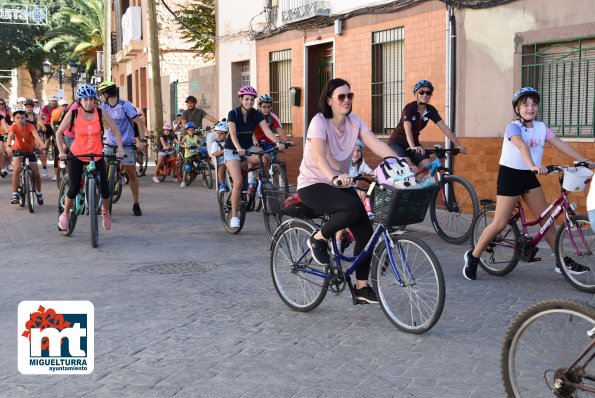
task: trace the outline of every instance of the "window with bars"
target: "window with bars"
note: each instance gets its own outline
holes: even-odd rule
[[[404,92],[404,30],[402,27],[383,31],[373,32],[372,39],[372,129],[376,134],[389,135],[398,123],[403,106]]]
[[[269,80],[270,94],[273,98],[272,111],[277,114],[283,126],[285,133],[292,134],[292,117],[289,88],[291,87],[292,83],[291,56],[291,49],[272,52],[269,55]]]
[[[524,46],[522,54],[522,85],[534,87],[539,91],[541,96],[540,109],[540,119],[560,136],[573,137],[595,137],[595,38],[581,38],[575,40],[562,42],[534,44]]]
[[[240,87],[250,85],[250,61],[241,61],[232,63],[232,77],[231,98],[231,102],[235,108],[237,105],[237,93]]]

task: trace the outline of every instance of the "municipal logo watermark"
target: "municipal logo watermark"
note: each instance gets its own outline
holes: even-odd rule
[[[92,303],[88,301],[22,301],[18,307],[18,370],[24,374],[88,374],[92,372],[94,367],[94,308]]]

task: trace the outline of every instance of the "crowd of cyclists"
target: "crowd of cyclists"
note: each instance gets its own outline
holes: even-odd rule
[[[381,158],[403,158],[413,172],[430,162],[420,142],[420,134],[431,119],[462,154],[468,151],[444,122],[435,107],[429,104],[435,88],[429,80],[420,80],[413,87],[414,100],[404,107],[399,121],[387,143],[379,139],[359,117],[351,112],[355,94],[344,79],[331,79],[324,88],[319,103],[320,112],[310,121],[297,181],[298,195],[304,204],[319,213],[328,214],[328,221],[307,240],[314,260],[320,264],[330,264],[328,238],[348,228],[355,238],[354,254],[361,252],[372,233],[370,203],[354,186],[353,176],[373,173],[362,157],[364,147]],[[135,167],[137,150],[144,150],[149,135],[141,110],[120,96],[116,83],[105,81],[96,89],[89,85],[80,86],[76,93],[77,101],[71,104],[56,96],[49,96],[49,103],[42,107],[38,100],[20,97],[12,107],[0,98],[0,114],[2,133],[0,137],[0,176],[4,178],[13,171],[11,203],[19,203],[17,187],[22,155],[28,158],[34,172],[38,205],[44,204],[41,177],[47,177],[48,149],[54,149],[54,180],[59,173],[59,160],[67,160],[67,170],[71,180],[63,212],[59,219],[59,229],[66,229],[72,201],[79,190],[80,178],[88,153],[104,153],[116,156],[128,178],[133,201],[133,215],[141,216],[139,185]],[[254,87],[244,86],[237,91],[239,104],[220,120],[197,107],[197,98],[191,95],[186,98],[186,109],[176,115],[176,120],[165,124],[159,137],[153,181],[159,184],[159,169],[170,158],[177,155],[182,166],[177,177],[181,187],[187,187],[188,165],[198,156],[213,157],[219,192],[231,191],[231,229],[240,227],[238,211],[241,193],[247,190],[247,168],[258,166],[258,157],[252,153],[276,147],[281,151],[293,143],[283,129],[282,121],[272,112],[273,98],[267,93],[259,95]],[[545,196],[535,175],[547,172],[540,163],[545,141],[577,161],[585,158],[569,145],[561,141],[541,122],[536,121],[540,95],[533,88],[524,88],[515,93],[512,104],[516,118],[507,128],[504,140],[497,185],[496,218],[473,249],[465,253],[463,274],[466,279],[474,281],[480,256],[486,245],[504,226],[515,203],[522,197],[535,215],[545,210]],[[363,302],[378,302],[368,281],[369,265],[358,270],[355,292]],[[100,158],[98,164],[103,201],[103,226],[107,231],[112,226],[107,201],[110,195],[104,163]],[[589,269],[571,260],[572,272],[585,272]],[[546,238],[549,245],[554,243],[550,233]],[[20,155],[10,160],[14,150]],[[204,120],[212,124],[203,129]],[[38,153],[42,171],[38,167]]]

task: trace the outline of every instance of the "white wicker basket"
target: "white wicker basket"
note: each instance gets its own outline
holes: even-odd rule
[[[591,170],[585,167],[570,167],[564,171],[564,175],[563,188],[570,192],[581,192],[588,186],[591,181],[593,174]]]

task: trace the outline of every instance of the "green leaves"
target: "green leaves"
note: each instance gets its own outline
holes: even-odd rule
[[[180,5],[180,10],[177,16],[177,21],[181,28],[183,34],[182,37],[192,44],[192,49],[197,50],[202,58],[206,60],[211,60],[215,57],[216,44],[215,40],[216,30],[216,24],[214,4],[216,0],[193,0],[184,5]]]

